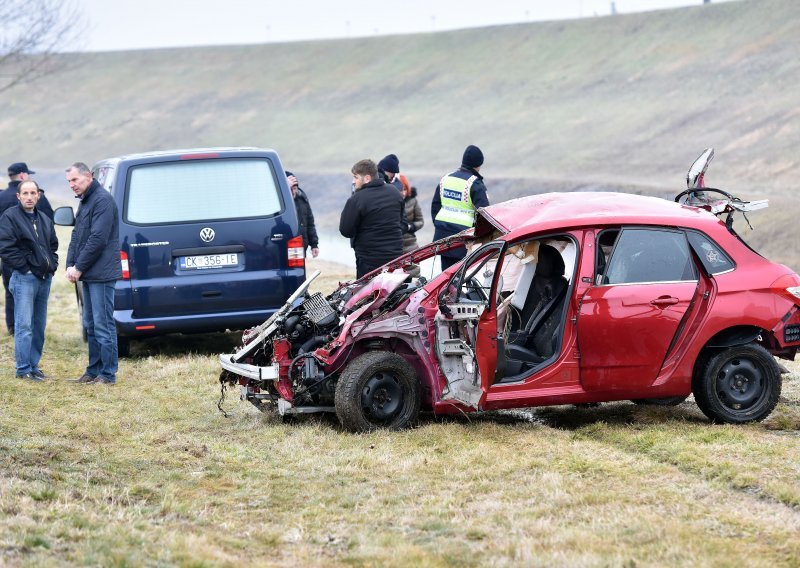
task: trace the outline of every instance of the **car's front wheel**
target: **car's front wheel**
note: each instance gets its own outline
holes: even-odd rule
[[[696,374],[693,380],[693,394],[699,407],[712,421],[726,423],[742,423],[762,420],[770,414],[777,404],[780,394],[782,381],[779,367],[771,354],[758,344],[748,344],[728,348],[718,353],[709,359],[704,370]]]
[[[348,364],[337,383],[335,393],[335,403],[336,413],[342,425],[349,430],[358,432],[379,429],[401,429],[416,421],[420,406],[420,389],[414,370],[400,355],[379,351],[364,353]]]

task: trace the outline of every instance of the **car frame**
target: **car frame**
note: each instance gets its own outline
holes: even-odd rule
[[[774,358],[793,359],[800,342],[800,278],[791,268],[768,261],[749,247],[732,228],[732,215],[766,205],[744,202],[725,193],[720,199],[694,188],[678,203],[654,197],[615,193],[550,193],[521,198],[477,210],[475,227],[402,256],[358,280],[345,283],[327,297],[306,292],[314,274],[273,318],[244,334],[242,348],[220,356],[222,385],[239,385],[242,398],[262,410],[286,415],[313,412],[335,412],[344,428],[354,431],[401,428],[414,424],[421,409],[441,415],[478,411],[629,400],[641,403],[678,404],[692,393],[698,406],[714,422],[741,423],[765,419],[779,401],[782,369]],[[470,249],[464,260],[429,280],[411,277],[410,270],[443,252],[462,245]],[[514,280],[510,267],[519,262]]]

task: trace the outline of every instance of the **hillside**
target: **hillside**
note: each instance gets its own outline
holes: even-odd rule
[[[747,0],[622,16],[513,25],[430,34],[245,46],[63,55],[63,73],[0,95],[0,130],[7,162],[23,159],[40,167],[57,169],[78,158],[91,162],[110,155],[149,149],[226,145],[251,145],[277,148],[286,165],[310,182],[305,184],[325,227],[333,228],[349,183],[346,172],[357,159],[394,152],[427,200],[438,176],[458,165],[462,150],[470,142],[481,146],[487,158],[484,169],[493,202],[526,192],[616,187],[668,196],[680,190],[688,163],[707,145],[718,150],[708,181],[744,197],[771,197],[774,207],[755,221],[782,239],[755,235],[755,244],[772,257],[800,267],[796,238],[787,243],[797,208],[792,200],[795,181],[800,174],[800,115],[795,98],[800,89],[800,22],[793,0]]]

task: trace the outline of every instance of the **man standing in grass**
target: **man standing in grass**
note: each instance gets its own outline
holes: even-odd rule
[[[399,192],[380,177],[376,164],[371,160],[365,159],[356,163],[352,168],[354,193],[347,201],[340,217],[340,233],[351,240],[351,245],[355,252],[357,272],[359,278],[401,255],[402,251],[402,233],[401,226],[405,225],[403,199]]]
[[[477,146],[469,145],[464,151],[460,168],[443,177],[436,189],[431,206],[431,212],[435,227],[434,241],[454,235],[473,226],[475,222],[475,212],[478,207],[485,207],[489,205],[487,193],[480,170],[484,160],[483,152]],[[466,248],[460,247],[444,252],[440,257],[443,272],[466,257]]]
[[[0,192],[0,216],[9,208],[18,206],[19,201],[17,195],[17,190],[20,184],[29,179],[35,172],[29,169],[25,162],[15,162],[8,166],[9,183],[7,188]],[[4,264],[2,268],[2,277],[5,290],[5,312],[7,328],[10,335],[14,335],[14,301],[9,286],[12,269]],[[37,206],[37,211],[46,215],[52,220],[54,215],[53,210],[43,191],[40,187],[40,197]]]
[[[11,270],[9,289],[14,299],[14,335],[17,378],[40,382],[47,377],[39,367],[45,339],[48,299],[53,275],[58,265],[58,242],[51,219],[36,208],[40,198],[39,186],[32,180],[27,180],[15,186],[19,205],[7,209],[0,219],[0,258]]]
[[[83,376],[75,381],[81,384],[96,384],[115,385],[118,366],[118,348],[115,324],[113,315],[115,282],[122,277],[120,257],[118,211],[113,196],[94,179],[90,169],[84,163],[76,162],[66,170],[66,179],[80,203],[67,255],[67,267],[66,276],[69,281],[83,286],[83,325],[87,332],[89,356],[89,363]]]

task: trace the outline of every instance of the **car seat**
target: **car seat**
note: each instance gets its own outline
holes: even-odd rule
[[[536,272],[522,311],[521,319],[525,326],[509,332],[506,348],[507,363],[504,376],[515,375],[549,358],[554,354],[559,342],[562,311],[569,283],[564,276],[565,266],[561,254],[553,246],[542,244],[539,250]]]

